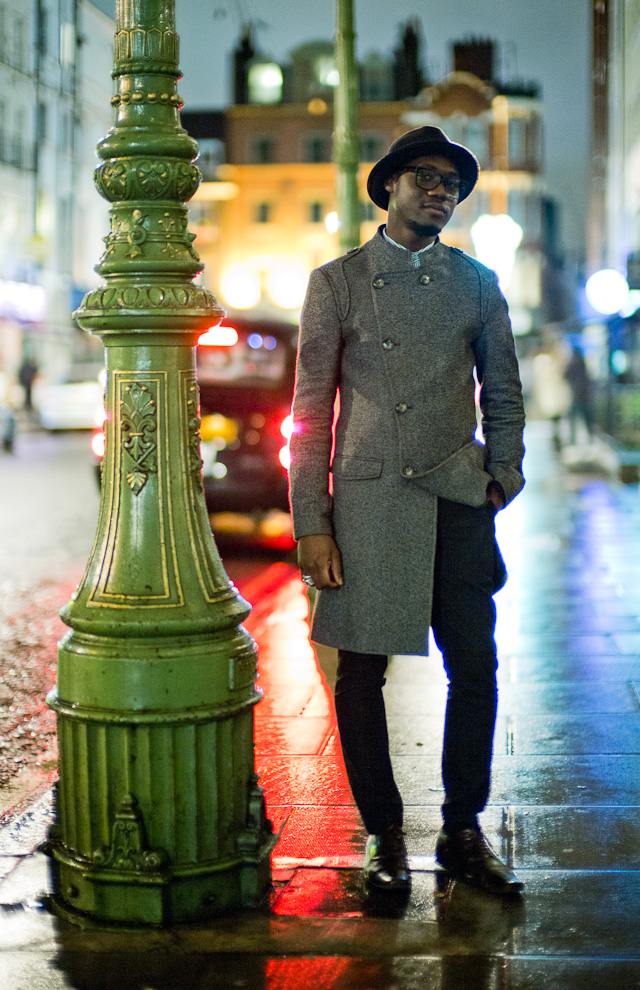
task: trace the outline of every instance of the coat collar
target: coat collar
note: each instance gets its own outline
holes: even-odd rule
[[[381,225],[371,239],[361,247],[370,257],[374,267],[386,269],[411,269],[415,267],[412,260],[416,254],[389,243],[383,235],[383,225]],[[422,267],[442,258],[447,249],[438,238],[430,250],[417,253]]]

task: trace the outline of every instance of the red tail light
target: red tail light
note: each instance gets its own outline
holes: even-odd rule
[[[282,435],[287,441],[286,445],[281,448],[278,455],[281,464],[285,470],[289,470],[291,461],[289,442],[294,430],[294,424],[292,416],[289,414],[283,421],[280,427],[280,431]]]

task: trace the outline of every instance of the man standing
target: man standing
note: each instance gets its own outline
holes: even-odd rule
[[[495,855],[484,837],[477,819],[488,798],[497,694],[494,595],[507,576],[495,541],[494,515],[522,489],[523,403],[508,312],[494,273],[460,251],[443,245],[438,237],[458,202],[469,195],[478,178],[478,162],[468,149],[450,141],[438,127],[424,126],[402,135],[370,172],[367,191],[375,204],[388,211],[388,221],[367,244],[312,272],[302,316],[293,415],[296,428],[291,443],[291,502],[303,580],[319,589],[311,638],[338,649],[336,708],[342,748],[352,791],[367,830],[365,878],[368,887],[407,890],[409,875],[403,831],[403,807],[391,766],[382,686],[389,653],[426,655],[429,626],[442,653],[449,684],[443,748],[443,827],[437,841],[436,858],[451,874],[493,893],[516,893],[524,886]],[[476,440],[475,375],[480,385],[484,445]],[[341,405],[333,439],[332,428],[336,395]]]
[[[32,396],[32,392],[33,384],[38,372],[37,366],[32,358],[26,354],[19,369],[18,378],[20,384],[23,388],[24,394],[24,409],[29,412],[33,411]]]

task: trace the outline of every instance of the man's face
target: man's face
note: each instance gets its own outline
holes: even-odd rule
[[[436,189],[428,191],[417,186],[414,172],[402,172],[394,174],[384,185],[389,193],[389,219],[399,223],[421,237],[436,237],[452,216],[457,200],[450,198],[441,183]],[[441,155],[429,155],[414,158],[408,166],[430,166],[444,176],[459,176],[458,170],[451,161]]]

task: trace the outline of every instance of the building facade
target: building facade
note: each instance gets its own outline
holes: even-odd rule
[[[252,54],[245,37],[235,64],[236,103],[227,110],[225,126],[226,159],[217,172],[218,182],[204,182],[193,201],[197,247],[207,265],[205,280],[228,308],[287,313],[296,320],[310,270],[338,255],[335,184],[336,170],[332,161],[333,93],[337,81],[330,43],[310,43],[293,52],[290,62],[280,67],[267,58]],[[479,158],[482,170],[476,193],[459,206],[442,239],[475,255],[471,231],[480,215],[508,215],[519,225],[522,237],[507,290],[517,332],[526,333],[539,318],[543,301],[541,289],[545,247],[545,194],[543,174],[543,109],[535,85],[503,85],[494,78],[495,45],[490,40],[473,40],[455,45],[453,71],[437,82],[426,81],[420,70],[417,28],[409,25],[392,60],[369,56],[360,67],[360,97],[359,108],[361,241],[368,239],[387,215],[368,200],[366,182],[371,167],[399,135],[413,127],[431,123],[441,127],[451,139],[468,145]],[[217,184],[225,194],[215,199]]]
[[[107,210],[93,189],[89,195],[97,139],[106,132],[112,118],[110,73],[114,23],[86,0],[1,0],[0,11],[0,178],[3,188],[0,221],[0,398],[13,398],[19,365],[27,354],[35,360],[42,380],[62,380],[76,356],[85,346],[85,336],[75,328],[70,314],[83,289],[94,285],[95,274],[87,275],[89,252],[95,265],[101,253],[99,238],[108,232]]]
[[[593,138],[595,148],[594,175],[596,212],[599,201],[597,195],[600,188],[603,208],[595,214],[594,221],[600,220],[600,242],[593,234],[596,247],[591,256],[592,269],[596,262],[627,273],[631,289],[640,289],[640,188],[637,177],[640,173],[640,118],[637,111],[640,101],[640,0],[594,0],[594,84],[601,86],[602,94],[594,92]]]

